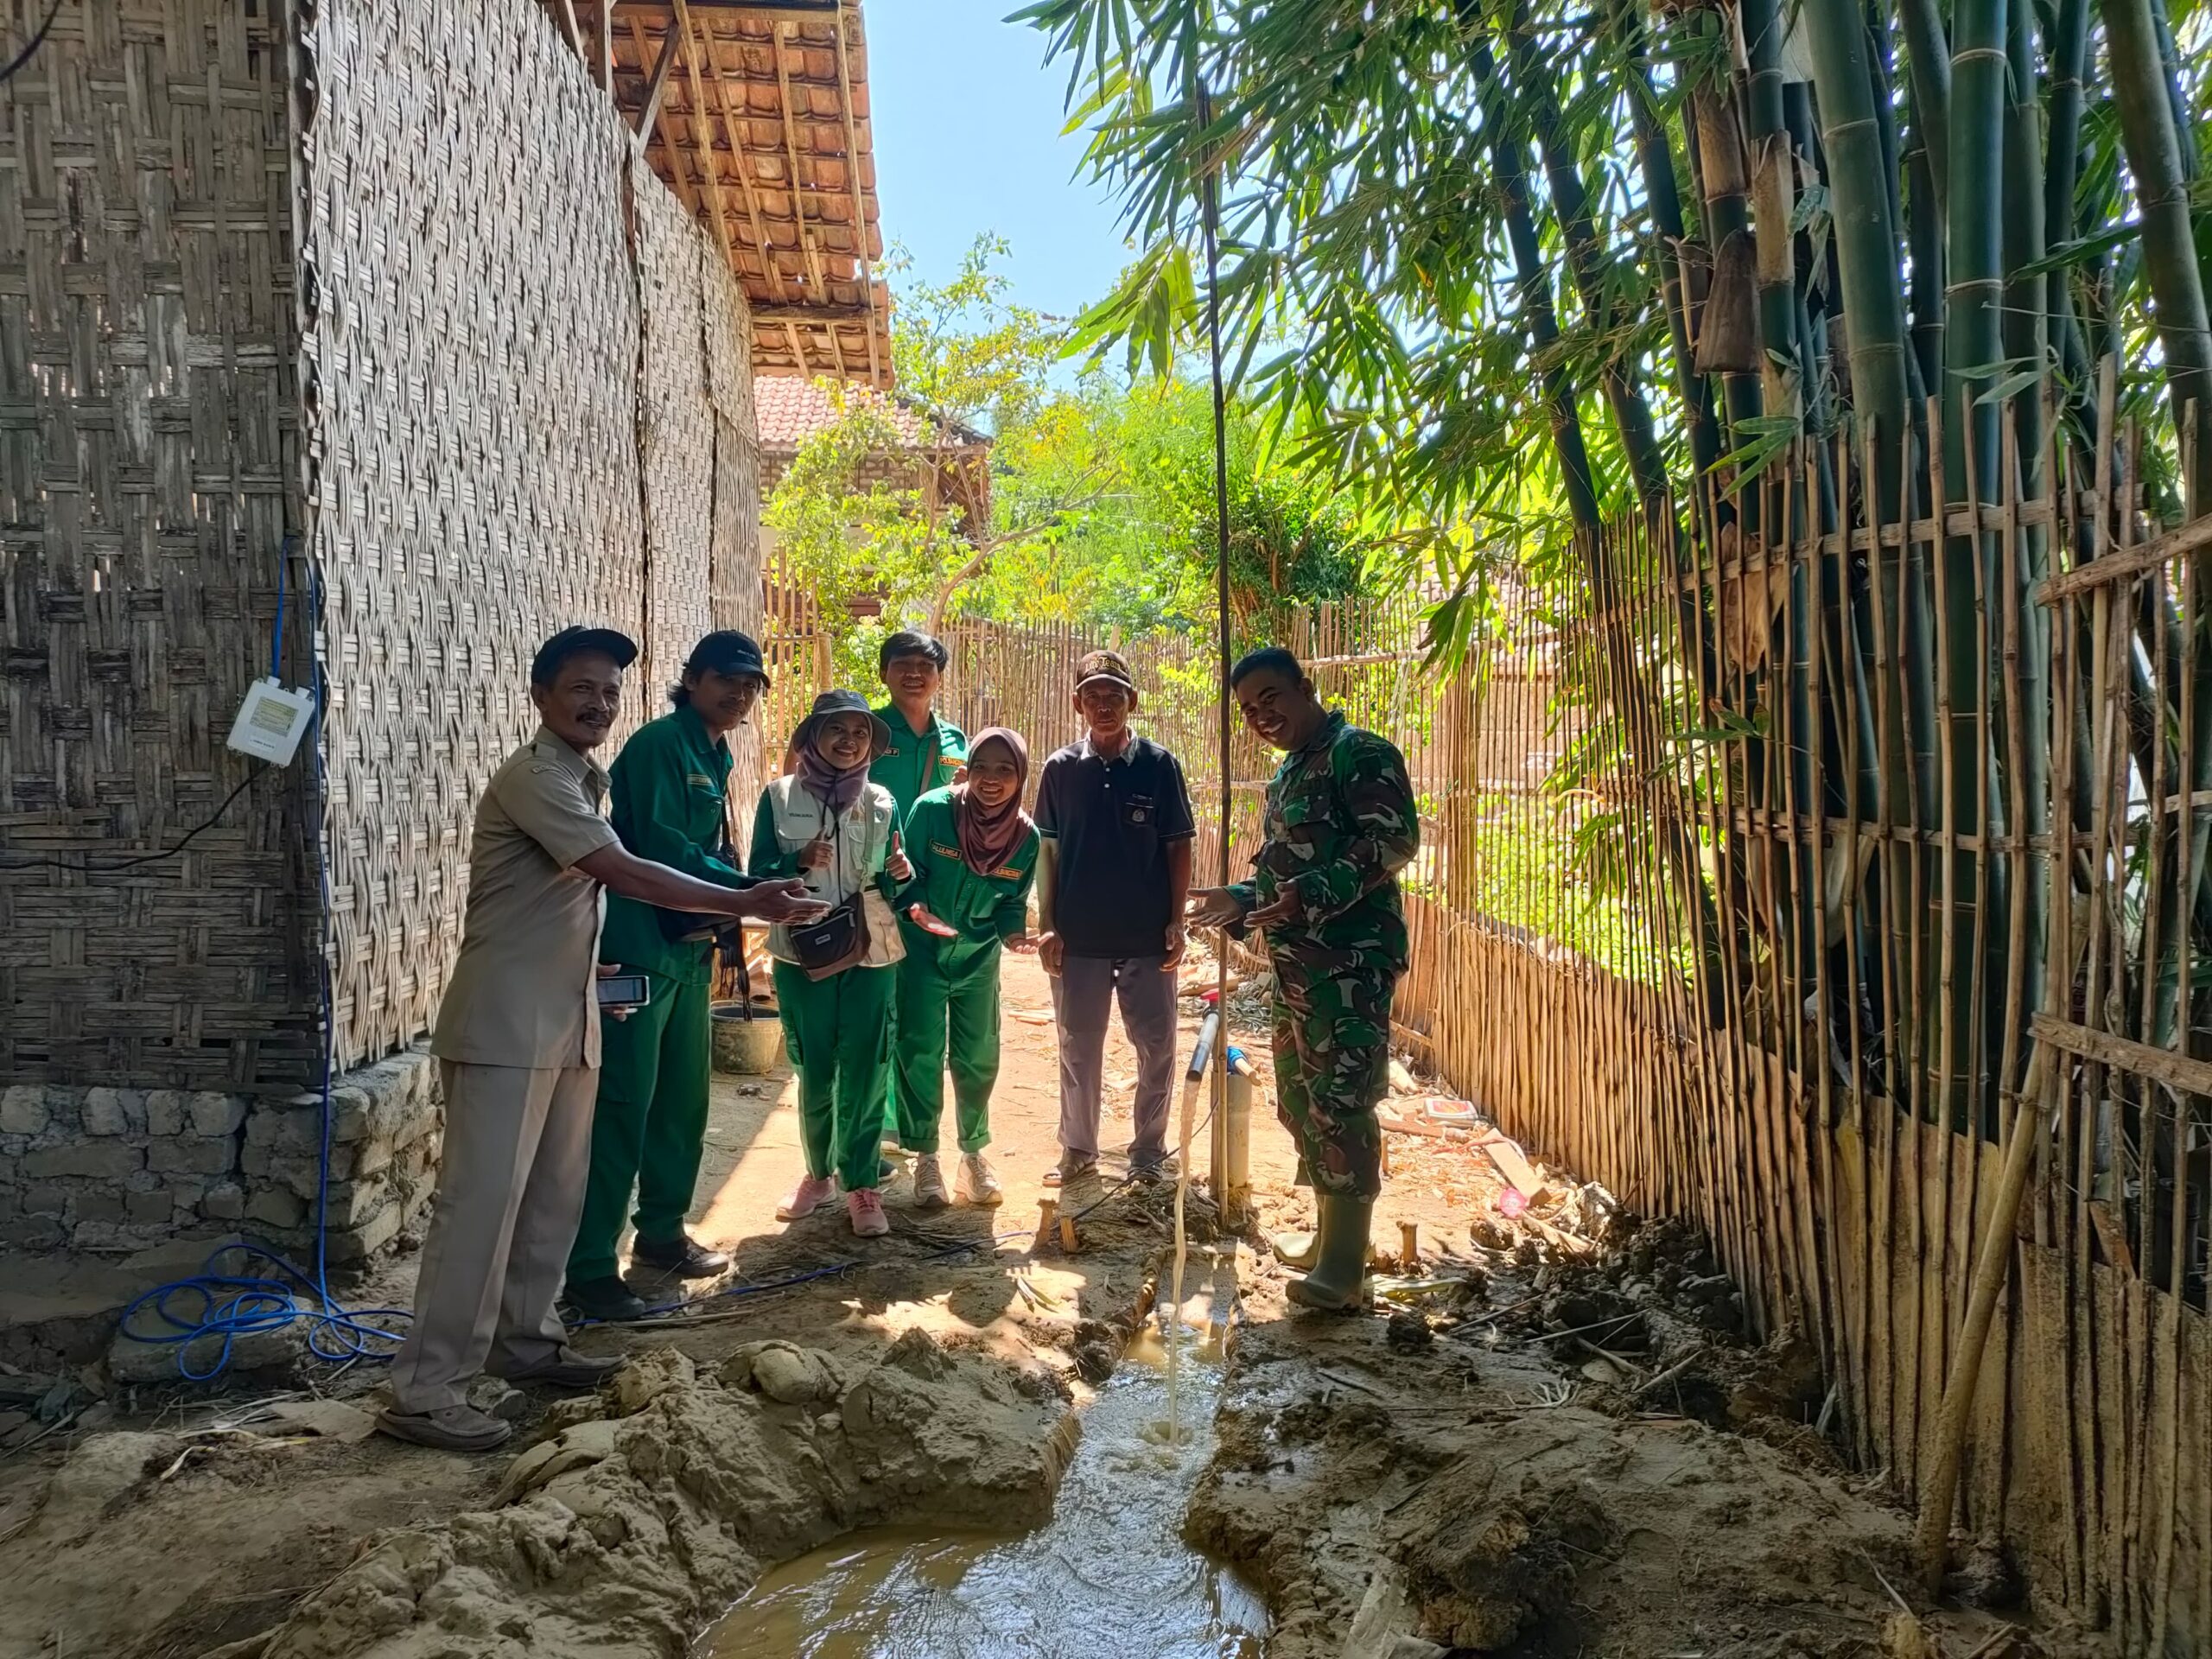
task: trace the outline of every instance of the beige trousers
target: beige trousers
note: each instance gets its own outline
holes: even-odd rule
[[[404,1414],[424,1413],[465,1402],[468,1384],[486,1367],[499,1375],[526,1367],[556,1352],[566,1333],[554,1306],[577,1225],[588,1170],[591,1126],[598,1079],[597,1068],[526,1069],[441,1061],[446,1111],[442,1159],[433,1215],[422,1255],[412,1324],[391,1372],[394,1409]]]

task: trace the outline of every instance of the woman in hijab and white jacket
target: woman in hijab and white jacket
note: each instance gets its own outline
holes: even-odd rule
[[[835,906],[826,920],[799,928],[772,927],[767,939],[779,1013],[798,1080],[805,1173],[777,1214],[786,1221],[811,1215],[842,1185],[853,1231],[864,1237],[890,1231],[879,1189],[882,1110],[890,1065],[890,1014],[903,944],[892,900],[913,874],[899,842],[893,798],[868,777],[869,765],[889,747],[889,730],[857,692],[834,690],[821,695],[792,737],[796,769],[767,785],[757,808],[748,869],[754,876],[799,876],[811,893]]]

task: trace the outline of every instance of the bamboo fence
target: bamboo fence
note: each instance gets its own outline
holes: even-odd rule
[[[1508,1129],[1639,1210],[1696,1219],[1741,1286],[1752,1328],[1815,1343],[1834,1382],[1834,1420],[1859,1462],[1916,1498],[1945,1455],[1942,1402],[1958,1361],[1976,1261],[1993,1236],[1999,1291],[1983,1366],[1964,1412],[1956,1525],[2016,1552],[2036,1589],[2115,1628],[2130,1645],[2179,1651],[2212,1645],[2212,1346],[2205,1324],[2212,1173],[2212,518],[2153,534],[2136,437],[2088,469],[2063,444],[2025,456],[2006,427],[2004,475],[1965,493],[1982,505],[1844,525],[1829,503],[1868,500],[1869,457],[1805,448],[1736,497],[1698,502],[1693,537],[1664,510],[1584,538],[1576,580],[1538,592],[1503,569],[1465,664],[1446,676],[1423,668],[1418,601],[1323,605],[1240,622],[1297,650],[1329,700],[1399,743],[1421,798],[1425,844],[1405,880],[1414,957],[1394,1014],[1401,1042]],[[1116,645],[1144,690],[1141,726],[1183,755],[1199,813],[1201,878],[1219,868],[1215,664],[1210,641],[965,621],[953,626],[947,705],[957,720],[1021,728],[1040,755],[1077,734],[1068,674],[1083,649]],[[1939,638],[1901,626],[1963,572],[1974,582],[1980,664],[1955,677]],[[1249,861],[1270,759],[1240,731],[1230,752],[1231,868]],[[2020,1134],[2026,1201],[2009,1218],[2003,1165]],[[1941,690],[1981,683],[1970,708]]]

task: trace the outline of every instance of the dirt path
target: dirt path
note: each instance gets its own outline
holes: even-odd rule
[[[139,1390],[135,1412],[119,1397],[99,1434],[61,1437],[0,1464],[0,1580],[10,1587],[0,1655],[95,1654],[181,1659],[264,1629],[352,1558],[359,1541],[378,1529],[428,1524],[485,1503],[497,1489],[507,1460],[457,1459],[384,1440],[290,1440],[221,1428],[250,1401],[307,1385],[372,1408],[377,1377],[365,1367],[337,1378],[315,1367],[294,1378],[240,1379],[213,1405],[206,1389]],[[800,1169],[795,1088],[785,1073],[758,1082],[717,1078],[696,1230],[734,1253],[733,1280],[679,1323],[587,1332],[579,1339],[586,1351],[645,1352],[672,1345],[705,1367],[761,1338],[788,1338],[857,1363],[883,1352],[901,1332],[918,1328],[953,1348],[1068,1373],[1110,1354],[1166,1234],[1160,1200],[1125,1194],[1082,1224],[1083,1253],[1027,1258],[1046,1171],[1057,1158],[1057,1065],[1046,982],[1033,960],[1011,963],[1007,976],[1005,1063],[995,1101],[994,1158],[1007,1189],[1001,1210],[912,1211],[904,1174],[889,1191],[894,1236],[868,1244],[852,1237],[839,1211],[786,1228],[772,1212]],[[1126,1147],[1134,1058],[1117,1031],[1109,1044],[1108,1147]],[[401,1256],[353,1296],[355,1305],[404,1305],[411,1294],[413,1257]],[[1270,1135],[1255,1149],[1256,1179],[1287,1179],[1287,1160]],[[826,1269],[825,1276],[785,1288],[753,1289]],[[550,1402],[518,1401],[525,1422]]]
[[[1128,1190],[1081,1220],[1082,1249],[1032,1249],[1043,1173],[1055,1159],[1057,1072],[1046,982],[1030,961],[1011,963],[993,1155],[1007,1188],[1002,1210],[913,1212],[904,1177],[890,1192],[894,1236],[863,1245],[836,1215],[785,1228],[772,1214],[800,1165],[790,1081],[717,1082],[697,1231],[735,1253],[733,1281],[669,1323],[582,1334],[588,1351],[664,1353],[620,1406],[512,1401],[523,1424],[558,1438],[551,1498],[503,1484],[522,1459],[457,1459],[389,1442],[226,1429],[258,1389],[143,1394],[96,1433],[0,1463],[0,1572],[10,1605],[0,1655],[183,1659],[240,1642],[236,1656],[370,1652],[371,1625],[346,1620],[373,1602],[377,1643],[423,1619],[448,1635],[374,1652],[661,1654],[766,1565],[861,1522],[962,1514],[995,1491],[1007,1516],[1049,1497],[1060,1421],[1108,1367],[1146,1305],[1166,1232],[1165,1193]],[[1466,1144],[1393,1135],[1393,1172],[1376,1232],[1393,1248],[1408,1221],[1453,1285],[1395,1319],[1287,1317],[1281,1271],[1247,1248],[1233,1256],[1245,1300],[1215,1459],[1186,1522],[1192,1539],[1246,1572],[1276,1611],[1275,1659],[1441,1653],[1789,1655],[1911,1652],[1885,1581],[1901,1584],[1904,1518],[1850,1480],[1813,1427],[1824,1393],[1786,1351],[1755,1357],[1733,1339],[1728,1288],[1677,1233],[1617,1228],[1600,1253],[1601,1215],[1569,1206],[1579,1233],[1535,1235],[1499,1218],[1497,1172]],[[620,1553],[681,1512],[690,1576],[648,1597],[512,1565],[548,1552]],[[1267,1118],[1254,1124],[1253,1178],[1268,1226],[1304,1224],[1287,1141]],[[773,1338],[829,1357],[828,1382],[795,1405],[753,1376],[759,1343]],[[934,1462],[892,1472],[857,1424],[898,1399]],[[996,1402],[1010,1463],[945,1425],[978,1389]],[[1116,1033],[1109,1051],[1109,1148],[1126,1145],[1132,1058]],[[1999,1630],[1977,1612],[1916,1632],[1961,1659]],[[716,1511],[715,1483],[782,1495],[772,1517]],[[448,1585],[499,1583],[497,1616],[477,1605],[464,1643]],[[303,1378],[340,1402],[372,1406],[373,1374]],[[361,1299],[405,1299],[412,1261],[404,1256]],[[1403,1640],[1347,1649],[1354,1624]],[[1246,1023],[1231,1030],[1262,1066],[1265,1044]],[[550,1535],[596,1513],[590,1538]],[[379,1529],[397,1529],[334,1585]]]

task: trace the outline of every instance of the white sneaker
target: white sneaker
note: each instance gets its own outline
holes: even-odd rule
[[[1000,1181],[987,1160],[978,1153],[966,1154],[962,1160],[957,1180],[958,1195],[962,1202],[979,1207],[995,1207],[1002,1202],[1003,1194]]]
[[[933,1209],[944,1207],[949,1202],[938,1155],[923,1154],[916,1155],[913,1176],[914,1202],[917,1208]]]

